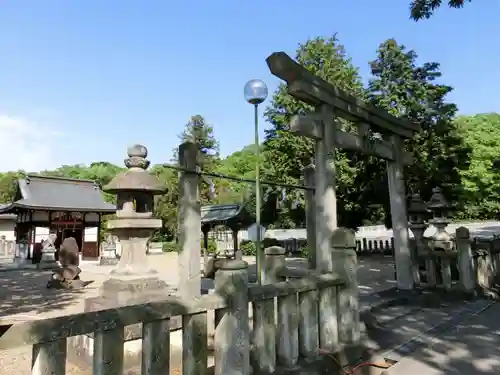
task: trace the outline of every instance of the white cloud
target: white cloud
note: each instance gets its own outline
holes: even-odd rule
[[[46,125],[42,122],[29,119],[25,117],[13,116],[2,113],[0,113],[0,172],[11,171],[15,170],[36,171],[52,168],[57,166],[54,151],[57,146],[58,139],[61,134]]]

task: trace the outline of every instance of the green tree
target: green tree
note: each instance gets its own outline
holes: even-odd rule
[[[310,112],[312,108],[288,95],[285,85],[281,85],[273,95],[270,107],[266,110],[265,115],[271,127],[266,133],[264,145],[265,167],[263,171],[263,178],[270,180],[276,180],[291,184],[301,184],[303,180],[303,168],[313,161],[314,147],[312,140],[302,137],[298,137],[288,132],[290,119],[293,115]],[[344,48],[339,42],[336,35],[329,38],[317,38],[300,44],[295,57],[298,62],[312,72],[339,88],[359,97],[363,97],[363,85],[357,68],[353,65]],[[362,218],[367,216],[366,207],[359,205],[356,198],[360,192],[354,184],[355,177],[359,169],[363,167],[364,157],[351,152],[337,151],[335,160],[337,175],[337,194],[340,225],[351,227],[356,227],[362,223]],[[279,211],[275,210],[282,197],[282,192],[278,189],[269,194],[263,212],[263,222],[273,222],[282,227],[292,227],[303,224],[305,220],[303,192],[296,190],[289,190],[285,192],[286,197]],[[349,124],[342,121],[342,128],[349,128]]]
[[[223,174],[251,180],[255,180],[255,168],[256,160],[255,145],[251,144],[221,160],[217,168],[216,172]],[[218,185],[218,199],[220,203],[233,203],[246,202],[250,197],[253,190],[253,185],[245,182],[233,181],[225,180],[227,181],[220,181]]]
[[[16,172],[10,172],[0,173],[0,204],[5,203],[11,203],[15,198],[17,187],[17,183],[18,179],[24,177],[25,173],[24,171],[18,171]]]
[[[457,110],[456,104],[446,102],[446,97],[452,90],[451,86],[435,83],[441,76],[438,63],[432,61],[418,65],[416,51],[408,50],[393,39],[389,39],[381,44],[377,52],[377,59],[371,62],[372,74],[368,87],[369,97],[372,103],[384,108],[397,117],[403,116],[421,125],[422,130],[406,143],[406,149],[413,154],[414,163],[406,168],[405,173],[408,191],[419,191],[423,199],[428,200],[434,187],[441,186],[450,202],[458,202],[461,195],[461,172],[468,169],[470,148],[465,144],[457,132],[454,120]],[[384,204],[387,208],[387,197]]]
[[[431,17],[436,10],[443,5],[443,0],[415,0],[410,3],[410,10],[411,18],[416,21],[423,19],[427,19]],[[473,0],[448,0],[447,2],[449,7],[457,9],[464,7],[465,3],[469,3]]]
[[[468,169],[461,171],[462,180],[462,184],[464,188],[464,206],[460,216],[465,219],[497,219],[500,209],[500,114],[496,113],[490,113],[471,116],[464,116],[456,118],[456,124],[459,132],[464,139],[466,144],[471,148],[470,166]]]
[[[167,191],[162,195],[157,196],[155,199],[155,216],[162,219],[163,225],[162,233],[170,240],[176,238],[177,228],[178,203],[179,197],[179,187],[178,172],[170,168],[168,168],[162,165],[155,165],[150,169],[167,188]]]
[[[220,162],[219,144],[214,135],[214,127],[207,122],[202,115],[196,115],[191,117],[190,121],[186,124],[184,130],[179,137],[181,142],[189,141],[197,144],[199,152],[197,162],[198,167],[203,171],[210,172],[214,172],[217,168]],[[221,185],[220,181],[216,181],[207,178],[203,178],[203,182],[200,186],[200,194],[201,202],[205,204],[210,202],[215,199],[215,195],[217,191],[216,182]],[[178,150],[174,149],[174,159],[178,160]]]

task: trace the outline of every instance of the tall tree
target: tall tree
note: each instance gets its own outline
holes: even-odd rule
[[[314,147],[312,140],[302,137],[298,137],[288,132],[290,119],[293,115],[310,112],[314,109],[288,95],[285,85],[281,85],[273,95],[270,107],[266,110],[265,115],[271,127],[266,133],[264,145],[264,153],[266,160],[263,177],[269,180],[276,180],[291,184],[300,184],[303,179],[303,168],[313,161]],[[312,72],[339,88],[359,97],[363,97],[363,85],[357,68],[353,65],[344,48],[339,42],[336,35],[329,38],[316,38],[299,45],[295,57],[298,62]],[[353,183],[357,172],[362,166],[363,158],[351,152],[344,152],[338,151],[335,160],[337,175],[337,188],[338,206],[340,225],[354,227],[362,223],[362,218],[367,216],[365,208],[358,204],[357,197],[359,190]],[[268,194],[269,199],[263,210],[263,220],[267,222],[274,222],[281,227],[292,227],[298,224],[304,223],[304,211],[303,192],[294,189],[284,192],[286,197],[280,211],[276,210],[276,201],[283,200],[281,190],[275,190],[272,194]],[[341,122],[344,128],[349,127],[349,123]],[[265,212],[275,216],[264,215]]]
[[[464,199],[465,203],[462,212],[460,212],[460,217],[466,219],[497,219],[500,211],[500,114],[496,113],[490,113],[488,114],[480,114],[472,116],[463,116],[456,119],[458,130],[463,137],[467,145],[472,149],[470,165],[468,169],[461,171],[462,179],[462,184],[464,187]]]
[[[427,19],[431,17],[436,10],[443,5],[443,0],[415,0],[410,3],[410,10],[411,18],[416,21],[423,19]],[[465,3],[469,3],[473,0],[448,0],[448,6],[455,9],[464,7]]]
[[[10,172],[0,173],[0,204],[7,203],[11,203],[15,199],[15,195],[17,190],[17,183],[18,179],[23,178],[26,172],[23,171],[19,171],[15,172]]]
[[[437,62],[418,64],[416,52],[398,44],[393,38],[381,43],[377,52],[377,59],[370,63],[373,77],[369,81],[368,90],[370,99],[375,105],[385,108],[397,117],[403,116],[421,125],[422,131],[406,142],[406,149],[413,154],[414,163],[405,169],[408,190],[421,192],[423,199],[430,199],[432,188],[440,185],[450,201],[457,202],[461,194],[461,171],[468,169],[470,149],[457,133],[454,120],[457,110],[456,104],[446,102],[446,96],[452,91],[452,87],[435,82],[442,76]]]
[[[202,171],[210,172],[214,172],[218,166],[220,162],[219,143],[215,137],[214,133],[214,129],[212,125],[206,122],[203,116],[199,115],[194,115],[186,125],[184,130],[179,137],[181,142],[189,141],[198,145],[198,155],[197,164]],[[215,195],[217,191],[217,185],[221,188],[226,183],[219,181],[214,181],[204,177],[203,182],[200,186],[200,195],[201,201],[205,204],[215,200]],[[174,157],[177,161],[177,148],[174,151]]]

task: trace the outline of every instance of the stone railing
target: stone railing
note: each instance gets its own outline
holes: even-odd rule
[[[357,251],[361,254],[377,254],[381,253],[392,254],[394,250],[394,243],[392,230],[387,228],[383,225],[371,225],[367,226],[359,227],[356,232]],[[307,245],[305,228],[299,228],[297,229],[271,229],[266,232],[266,237],[275,239],[286,249],[288,254],[300,254],[301,248]],[[453,231],[461,226],[465,226],[473,232],[475,237],[484,237],[494,233],[500,234],[500,221],[487,220],[485,221],[475,221],[452,223],[448,224],[448,228]],[[218,230],[210,233],[209,237],[215,241],[220,250],[233,249],[232,231]],[[242,230],[238,232],[238,241],[248,240],[248,234],[246,230]],[[431,236],[437,229],[431,225],[424,234],[427,237]],[[413,235],[410,230],[410,237]]]
[[[16,253],[16,245],[15,241],[9,241],[4,239],[0,239],[0,262],[6,262],[6,261],[10,262],[14,261],[14,260]]]
[[[338,246],[331,251],[338,271],[323,274],[310,270],[306,276],[293,274],[285,266],[285,249],[278,247],[266,248],[263,268],[262,285],[248,284],[248,263],[240,260],[221,260],[217,262],[214,293],[189,300],[171,296],[159,301],[137,301],[132,305],[53,318],[8,324],[3,322],[1,328],[0,351],[27,345],[33,345],[33,374],[66,374],[67,338],[94,333],[93,374],[122,374],[124,370],[124,357],[125,327],[142,322],[142,374],[168,374],[174,364],[170,362],[170,322],[174,317],[182,316],[182,374],[205,374],[208,366],[210,329],[208,322],[208,312],[215,309],[215,332],[213,340],[213,352],[216,374],[249,374],[251,364],[255,371],[272,372],[279,368],[293,368],[301,357],[315,359],[322,349],[333,352],[359,342],[359,311],[356,280],[355,251],[347,246]]]
[[[484,237],[473,237],[469,229],[465,227],[460,227],[455,230],[453,251],[427,251],[420,255],[425,259],[425,264],[426,284],[429,286],[440,286],[446,289],[450,289],[458,282],[459,288],[466,292],[473,292],[488,293],[500,279],[500,237],[496,236]]]

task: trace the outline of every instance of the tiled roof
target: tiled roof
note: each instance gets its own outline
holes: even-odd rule
[[[20,199],[8,205],[4,206],[0,205],[0,213],[9,213],[14,212],[18,209],[38,209],[110,213],[115,212],[116,208],[115,205],[105,202],[100,188],[94,181],[73,179],[57,177],[50,177],[34,175],[30,175],[18,181],[18,195]]]
[[[201,207],[201,224],[211,224],[213,225],[224,224],[229,221],[238,221],[242,219],[247,216],[244,211],[244,206],[236,204],[219,204],[215,205],[209,205]]]

